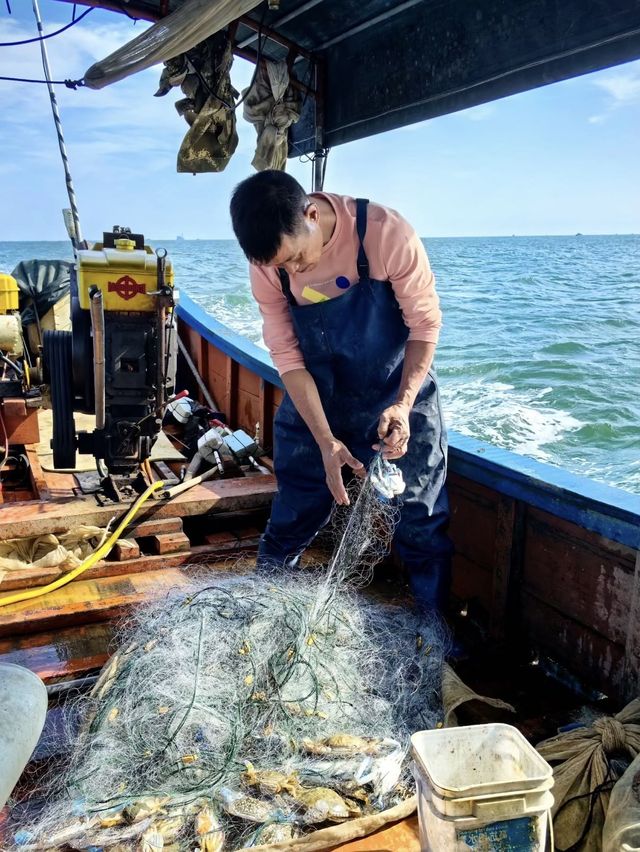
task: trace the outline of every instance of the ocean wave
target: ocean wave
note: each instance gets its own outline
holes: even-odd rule
[[[543,401],[549,392],[549,388],[529,391],[519,390],[507,383],[476,380],[447,384],[441,388],[446,419],[449,426],[458,432],[542,461],[556,461],[556,455],[551,448],[563,440],[566,435],[582,428],[584,424],[567,411],[555,409]]]

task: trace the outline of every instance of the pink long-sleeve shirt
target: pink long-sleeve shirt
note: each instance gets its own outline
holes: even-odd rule
[[[425,249],[412,227],[396,211],[374,203],[369,203],[364,245],[369,264],[371,278],[382,281],[390,281],[409,332],[408,339],[437,343],[441,321],[441,313],[433,275]],[[358,283],[357,263],[358,243],[356,228],[356,206],[354,198],[321,192],[322,197],[331,204],[336,215],[336,225],[331,238],[323,248],[320,260],[314,269],[290,276],[291,291],[298,304],[310,304],[324,298],[338,298]],[[252,265],[249,270],[253,295],[258,303],[263,320],[263,336],[279,375],[306,366],[294,330],[288,305],[275,268]]]

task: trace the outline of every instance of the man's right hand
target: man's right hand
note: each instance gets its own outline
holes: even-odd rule
[[[342,467],[347,464],[357,476],[364,477],[366,471],[362,462],[358,461],[341,441],[334,438],[320,445],[326,476],[327,485],[335,501],[340,505],[349,505],[349,499],[342,478]]]

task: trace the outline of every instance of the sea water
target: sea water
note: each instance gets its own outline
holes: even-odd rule
[[[640,235],[606,236],[572,236],[545,237],[445,238],[424,240],[436,277],[444,319],[436,360],[448,426],[455,431],[627,490],[640,494]],[[257,344],[262,344],[260,315],[249,288],[246,262],[235,241],[195,240],[151,240],[156,247],[166,246],[175,264],[177,286],[218,319]],[[71,258],[68,242],[0,242],[0,271],[10,272],[21,259]]]

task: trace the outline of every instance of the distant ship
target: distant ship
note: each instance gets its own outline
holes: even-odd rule
[[[184,239],[185,239],[183,235],[177,235],[175,239],[177,240],[175,241],[184,241]]]

